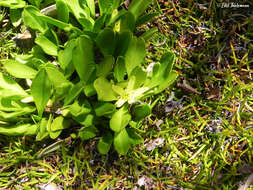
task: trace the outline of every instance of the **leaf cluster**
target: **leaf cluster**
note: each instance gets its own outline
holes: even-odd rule
[[[140,36],[135,35],[136,27],[143,24],[155,14],[144,13],[153,0],[133,0],[127,10],[122,5],[122,0],[99,0],[97,5],[94,0],[79,1],[57,0],[51,6],[44,8],[47,1],[0,0],[0,5],[9,7],[13,25],[17,26],[21,23],[36,32],[35,44],[28,54],[14,56],[13,60],[3,60],[3,68],[9,75],[0,72],[0,133],[7,135],[36,135],[37,141],[49,137],[55,139],[61,134],[62,130],[73,127],[74,122],[78,124],[78,136],[83,140],[87,140],[96,136],[101,136],[97,146],[100,153],[107,154],[113,144],[118,153],[123,155],[127,153],[131,145],[141,143],[142,139],[136,132],[140,121],[151,114],[151,106],[143,102],[146,97],[160,93],[176,79],[177,73],[172,70],[174,62],[174,54],[169,51],[163,55],[159,63],[155,63],[151,70],[144,67],[146,51],[146,42],[155,30],[149,31]]]

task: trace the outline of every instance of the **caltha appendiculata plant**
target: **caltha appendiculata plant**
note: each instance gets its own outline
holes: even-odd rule
[[[55,16],[44,14],[39,8],[49,5],[36,2],[32,5],[22,0],[16,0],[8,1],[0,0],[0,5],[10,7],[10,14],[30,29],[36,32],[34,45],[28,54],[16,55],[11,60],[2,60],[3,68],[8,74],[0,73],[0,134],[9,135],[36,135],[36,139],[39,141],[49,137],[55,139],[66,129],[70,131],[77,126],[76,132],[83,141],[97,136],[101,137],[98,143],[98,151],[103,154],[107,154],[112,145],[119,154],[123,155],[127,153],[131,145],[142,143],[142,138],[135,132],[143,118],[151,114],[150,104],[145,103],[145,98],[160,93],[176,80],[177,74],[172,68],[174,63],[174,54],[169,51],[164,54],[159,62],[154,64],[152,70],[147,71],[144,66],[146,51],[146,42],[157,29],[152,29],[140,36],[135,36],[136,28],[151,19],[155,14],[144,12],[153,0],[133,0],[127,9],[123,7],[123,2],[119,0],[99,0],[97,4],[92,0],[81,1],[77,0],[56,0],[55,5]],[[20,13],[15,15],[11,12]]]

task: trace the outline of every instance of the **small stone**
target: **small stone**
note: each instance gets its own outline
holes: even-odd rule
[[[60,187],[55,184],[51,183],[43,185],[42,184],[41,190],[62,190]]]

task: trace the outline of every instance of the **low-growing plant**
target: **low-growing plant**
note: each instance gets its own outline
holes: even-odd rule
[[[144,13],[153,0],[133,0],[127,10],[122,4],[122,0],[99,0],[97,5],[94,0],[81,1],[55,0],[54,15],[45,14],[41,9],[45,8],[48,4],[42,1],[31,1],[27,2],[22,0],[0,0],[0,5],[10,7],[13,26],[17,26],[22,23],[31,30],[36,31],[36,36],[34,45],[28,54],[14,55],[14,59],[8,60],[2,60],[2,72],[0,72],[0,134],[9,135],[36,135],[38,141],[50,137],[54,139],[58,137],[64,129],[70,129],[77,128],[78,136],[83,140],[87,140],[96,136],[101,136],[97,146],[100,153],[107,154],[113,144],[117,152],[122,155],[126,154],[131,145],[142,143],[142,138],[135,132],[141,120],[152,113],[150,105],[144,102],[145,98],[161,92],[175,81],[177,74],[172,68],[174,63],[174,54],[170,51],[164,54],[159,63],[155,63],[151,69],[147,70],[144,66],[146,51],[146,41],[156,30],[155,28],[139,36],[135,36],[136,28],[151,19],[155,14]]]

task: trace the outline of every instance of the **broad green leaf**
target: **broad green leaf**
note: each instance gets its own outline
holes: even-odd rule
[[[118,37],[116,38],[118,38],[115,51],[115,55],[120,56],[124,56],[128,48],[133,36],[132,32],[127,31],[123,31],[123,32],[118,33]]]
[[[23,11],[23,20],[26,26],[27,26],[35,30],[37,30],[43,33],[44,32],[46,31],[48,27],[45,21],[42,20],[38,18],[41,14],[39,10],[36,8],[32,6],[27,6]]]
[[[56,117],[53,121],[50,126],[50,133],[51,131],[55,132],[59,130],[60,130],[60,131],[69,127],[71,123],[70,120],[66,119],[62,116],[57,116],[59,117]]]
[[[106,55],[108,56],[105,56],[103,60],[98,64],[96,65],[97,67],[96,71],[96,75],[99,77],[103,77],[101,76],[105,77],[109,74],[113,67],[114,61],[114,57],[110,55]]]
[[[76,70],[81,80],[86,84],[95,72],[95,63],[94,56],[93,41],[87,36],[82,36],[78,38],[76,47],[73,50],[73,59],[73,63]]]
[[[6,75],[4,73],[0,72],[0,97],[15,96],[26,97],[28,95],[21,86],[12,79]]]
[[[67,105],[73,102],[78,96],[82,91],[84,87],[83,82],[80,81],[80,82],[72,86],[72,87],[67,94],[67,95],[64,100],[64,105]]]
[[[117,152],[121,155],[125,155],[128,151],[132,143],[131,139],[130,139],[128,134],[125,128],[118,133],[115,133],[114,140],[114,147]]]
[[[107,154],[109,151],[111,147],[113,141],[113,137],[111,133],[109,132],[108,132],[104,134],[100,139],[97,146],[98,150],[101,154]]]
[[[89,126],[91,127],[85,127],[81,128],[79,132],[79,136],[83,141],[86,140],[90,139],[96,136],[98,132],[97,128],[93,126]]]
[[[118,99],[117,96],[117,95],[112,89],[112,85],[107,79],[103,77],[100,77],[96,79],[94,83],[94,86],[97,92],[98,96],[98,100],[105,101],[113,101]]]
[[[51,87],[50,81],[48,77],[45,69],[41,69],[33,80],[31,87],[31,93],[35,102],[35,104],[37,108],[39,116],[41,117],[46,106],[50,97],[50,93]]]
[[[142,137],[137,134],[133,128],[126,128],[126,130],[130,139],[131,144],[136,145],[142,143],[143,141]]]
[[[3,67],[8,73],[17,78],[22,78],[26,79],[26,78],[30,79],[34,78],[37,73],[37,71],[30,67],[26,65],[15,60],[8,59],[10,60],[4,60],[4,64]]]
[[[145,10],[149,7],[150,3],[154,0],[133,0],[130,5],[128,9],[135,17],[135,19],[136,21],[138,17],[145,12]]]
[[[15,124],[11,126],[2,124],[0,124],[0,134],[6,135],[9,136],[31,136],[36,134],[38,129],[38,125],[34,124]]]
[[[135,121],[139,121],[151,114],[151,109],[149,105],[147,104],[139,104],[134,106],[133,107],[131,112],[132,114],[134,122]]]
[[[49,55],[56,56],[58,55],[58,47],[51,41],[43,35],[41,35],[35,39],[35,43],[39,45],[43,50],[43,51]]]
[[[68,7],[63,0],[56,0],[57,17],[57,19],[63,22],[68,23],[69,19],[69,12]]]
[[[127,106],[124,106],[118,110],[113,114],[111,119],[110,120],[110,128],[115,132],[119,132],[125,128],[127,126],[131,119],[131,116],[128,111]]]
[[[98,117],[106,115],[111,114],[116,111],[116,106],[114,104],[102,102],[97,102],[94,107],[94,110],[97,117],[98,115]]]
[[[7,7],[14,9],[21,8],[25,7],[26,3],[25,1],[21,0],[0,0],[0,6]]]
[[[11,22],[14,27],[18,27],[21,23],[22,18],[21,20],[22,14],[22,9],[15,9],[11,8],[10,11],[10,16]]]
[[[116,63],[114,67],[114,72],[113,72],[115,79],[119,82],[124,81],[124,78],[126,74],[127,74],[125,65],[125,61],[123,57],[119,56],[117,59]]]
[[[69,110],[72,115],[76,117],[80,115],[87,114],[91,112],[91,106],[87,100],[81,101],[83,102],[76,100],[78,101],[75,101],[71,106],[70,104]]]
[[[145,41],[141,38],[133,37],[131,41],[128,49],[125,55],[125,64],[128,75],[130,75],[133,69],[141,64],[144,60],[146,52],[145,47]]]
[[[115,33],[112,29],[108,28],[107,28],[103,30],[102,30],[98,35],[96,39],[96,43],[100,50],[104,56],[109,55],[113,55],[115,50],[116,44],[116,37]]]

